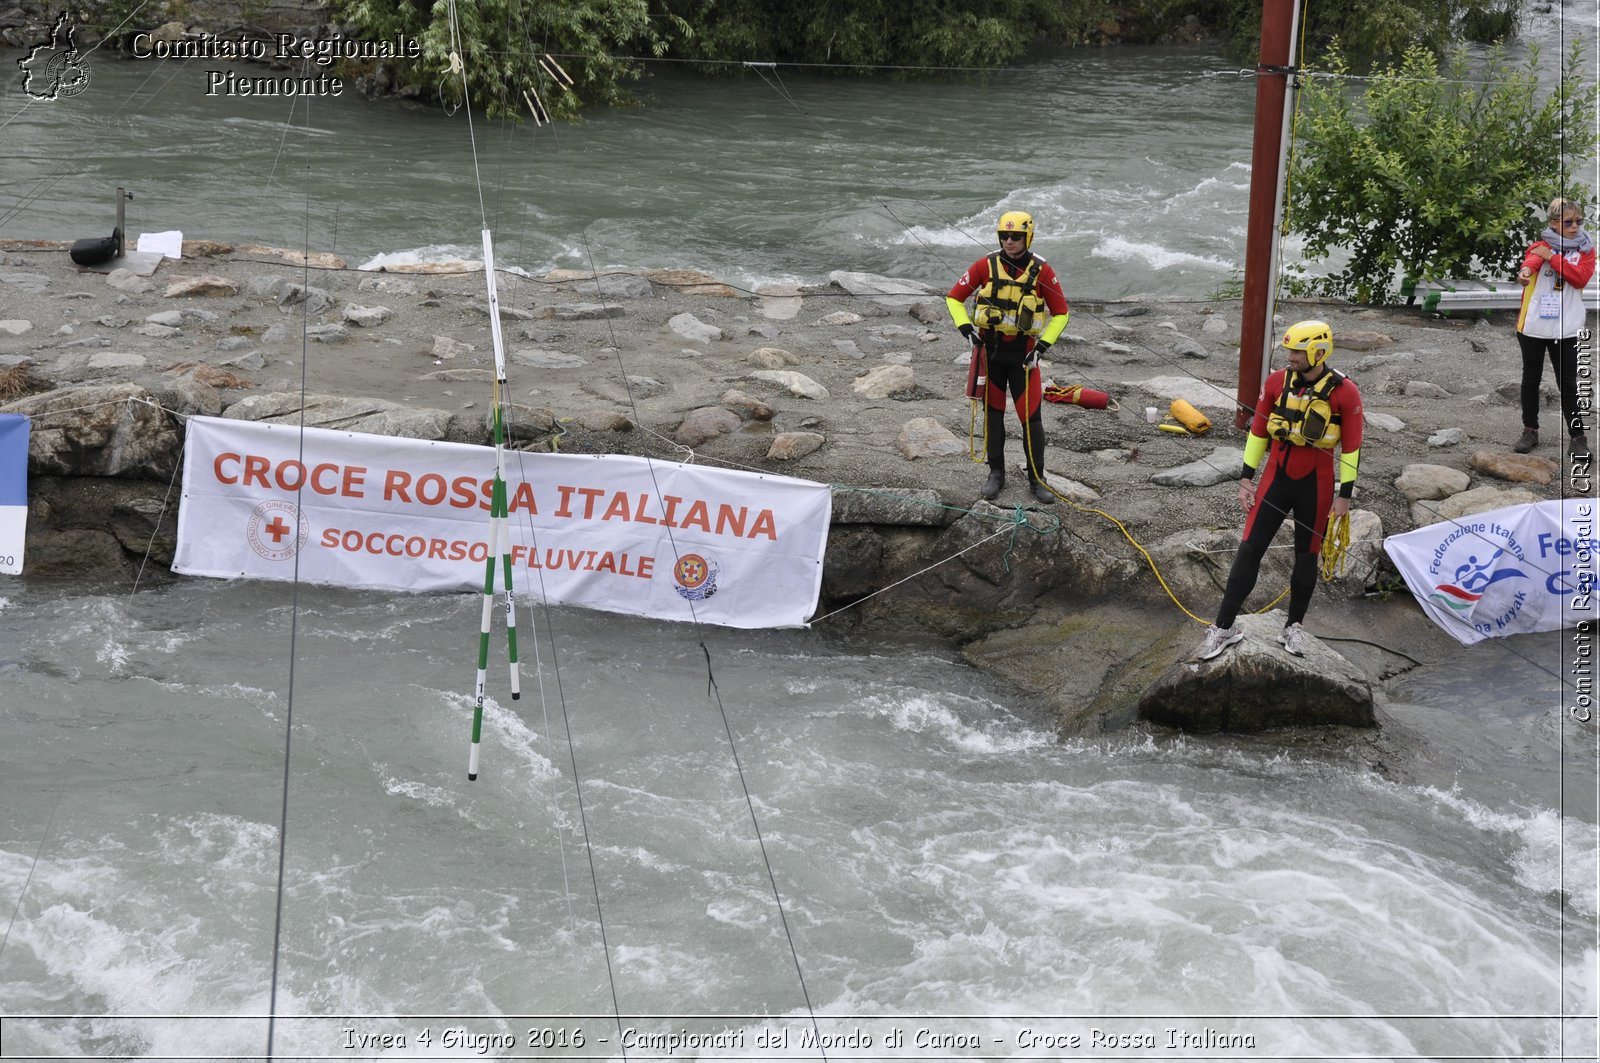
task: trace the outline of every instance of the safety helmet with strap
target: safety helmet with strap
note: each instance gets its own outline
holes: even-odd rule
[[[1008,211],[1001,216],[997,224],[997,235],[1020,232],[1024,234],[1024,249],[1031,249],[1034,233],[1034,221],[1030,214],[1020,211]]]
[[[1292,324],[1286,331],[1281,342],[1282,348],[1305,351],[1310,367],[1317,367],[1333,352],[1333,340],[1331,328],[1327,323],[1317,320],[1308,320]]]

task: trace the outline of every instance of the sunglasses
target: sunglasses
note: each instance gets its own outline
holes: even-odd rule
[[[998,234],[1000,240],[1025,240],[1025,234],[1021,233],[1014,233],[1007,232]]]

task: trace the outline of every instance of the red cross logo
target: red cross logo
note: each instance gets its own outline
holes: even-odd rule
[[[281,544],[283,539],[290,531],[289,525],[280,517],[275,515],[265,528],[275,543]]]

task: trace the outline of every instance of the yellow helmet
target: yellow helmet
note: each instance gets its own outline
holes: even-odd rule
[[[1024,249],[1031,249],[1034,233],[1034,221],[1030,214],[1019,211],[1008,211],[1001,216],[997,224],[997,234],[1021,232],[1025,234]]]
[[[1315,320],[1308,320],[1293,324],[1286,331],[1281,342],[1282,348],[1305,351],[1310,366],[1314,367],[1322,363],[1333,352],[1333,340],[1331,328],[1326,322]]]

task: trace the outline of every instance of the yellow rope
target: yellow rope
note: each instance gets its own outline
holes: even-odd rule
[[[1331,519],[1321,547],[1321,579],[1325,582],[1332,582],[1344,575],[1350,541],[1349,528],[1349,512]]]
[[[1141,555],[1167,596],[1181,612],[1198,623],[1209,626],[1211,621],[1196,615],[1185,606],[1164,578],[1153,558],[1119,519],[1104,511],[1083,505],[1057,491],[1034,466],[1030,421],[1022,418],[1024,453],[1033,481],[1042,485],[1057,499],[1082,512],[1098,516],[1112,523]],[[974,447],[977,437],[977,414],[980,404],[987,410],[987,381],[979,389],[979,396],[972,397],[970,405],[968,450],[969,460],[979,464],[987,460],[978,456]],[[1272,609],[1288,595],[1290,588],[1286,586],[1277,597],[1256,612],[1264,613]],[[987,455],[987,416],[985,416],[983,434],[984,451]]]

